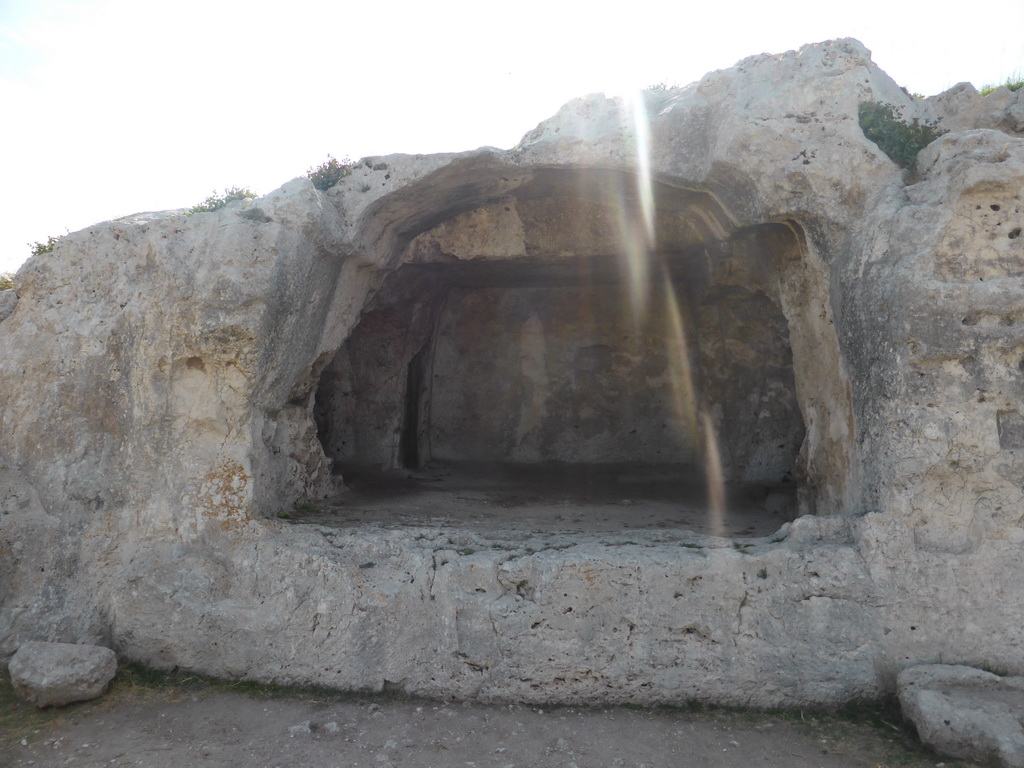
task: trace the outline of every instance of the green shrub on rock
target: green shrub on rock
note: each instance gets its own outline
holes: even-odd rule
[[[13,273],[0,273],[0,291],[12,289],[14,288],[13,277]]]
[[[916,117],[908,121],[900,117],[892,105],[874,102],[860,104],[858,113],[860,126],[865,136],[874,143],[894,162],[901,167],[916,170],[916,159],[920,150],[945,133],[934,121],[922,121]]]
[[[348,157],[344,158],[340,161],[328,154],[328,160],[317,167],[308,170],[307,175],[311,180],[315,188],[322,191],[326,191],[334,186],[343,178],[351,174],[355,165]]]
[[[31,247],[31,256],[37,256],[42,254],[51,252],[61,238],[53,236],[48,236],[46,242],[37,242],[27,244]]]
[[[224,207],[229,203],[236,200],[254,199],[257,195],[246,188],[236,187],[232,187],[225,189],[223,193],[219,195],[215,191],[201,203],[187,210],[184,215],[188,216],[203,212],[212,212]]]

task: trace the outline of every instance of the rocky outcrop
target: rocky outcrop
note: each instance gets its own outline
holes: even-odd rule
[[[852,39],[750,58],[681,89],[645,94],[636,104],[594,95],[571,102],[512,149],[366,159],[327,192],[300,178],[261,198],[188,218],[176,212],[128,217],[68,235],[17,273],[17,304],[0,329],[0,563],[0,654],[32,639],[104,643],[131,659],[215,675],[467,698],[805,705],[888,695],[903,667],[941,659],[1021,671],[1024,605],[990,598],[1022,590],[1020,484],[1024,471],[1021,402],[1024,143],[1004,120],[973,125],[971,93],[956,97],[959,125],[921,152],[913,178],[862,135],[857,105],[880,100],[922,120],[953,112],[905,94]],[[547,544],[544,534],[511,530],[505,540],[434,526],[294,526],[278,516],[338,493],[337,462],[409,467],[433,457],[572,462],[636,460],[703,469],[727,483],[781,483],[797,490],[800,518],[771,538],[673,543],[651,530],[614,541],[594,534]]]
[[[944,129],[952,131],[980,129],[992,129],[1019,136],[1024,134],[1024,88],[1013,92],[1003,85],[984,97],[969,83],[963,82],[956,85],[942,93],[927,99],[928,104],[933,108]]]

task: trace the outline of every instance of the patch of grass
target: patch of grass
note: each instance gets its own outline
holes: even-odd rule
[[[456,551],[461,555],[467,556],[472,555],[476,553],[476,549],[470,547],[461,548]]]
[[[317,513],[320,511],[318,507],[310,503],[303,503],[296,505],[296,510],[303,512]]]
[[[1024,74],[1018,71],[1007,77],[1005,81],[999,84],[988,84],[982,87],[979,91],[980,95],[986,96],[994,92],[999,88],[1005,86],[1011,91],[1017,91],[1024,87]]]
[[[101,698],[60,707],[39,709],[17,697],[6,669],[0,667],[0,756],[4,747],[13,747],[23,739],[33,744],[41,740],[58,727],[73,723],[102,709],[126,700],[140,699],[156,691],[171,692],[190,691],[211,687],[211,681],[194,675],[179,674],[171,675],[137,664],[129,662],[121,664],[108,692]]]
[[[937,128],[937,122],[921,121],[918,117],[908,121],[899,116],[893,105],[875,102],[861,103],[858,111],[859,123],[866,138],[874,142],[895,164],[915,172],[918,152],[947,131]]]
[[[233,201],[251,199],[258,196],[247,188],[237,187],[232,187],[224,190],[219,196],[215,191],[203,201],[199,204],[188,209],[185,213],[186,217],[197,213],[208,212],[212,212],[221,209]]]
[[[351,174],[355,166],[352,160],[346,157],[339,161],[332,156],[328,155],[329,159],[316,168],[312,168],[307,171],[307,177],[311,179],[315,189],[325,191],[337,185],[341,179]],[[368,191],[369,187],[364,185],[363,192]]]
[[[128,662],[119,667],[109,698],[122,698],[124,693],[134,691],[155,691],[197,693],[217,691],[229,691],[260,699],[286,699],[341,700],[365,698],[366,694],[341,691],[315,686],[294,686],[262,682],[250,679],[224,680],[192,673],[172,672],[162,672],[138,663]]]
[[[757,578],[762,579],[762,580],[767,579],[768,574],[766,568],[761,568],[757,573]]]
[[[363,569],[370,569],[375,567],[376,565],[375,561],[369,561],[359,565],[358,568]]]
[[[13,273],[0,273],[0,290],[8,290],[14,288],[13,277]]]
[[[163,672],[136,662],[127,662],[120,665],[115,680],[115,684],[120,687],[135,687],[149,690],[173,688],[184,689],[197,689],[206,687],[210,684],[210,680],[201,676],[185,673],[171,673]]]
[[[944,762],[946,768],[980,768],[972,763],[947,759],[943,761],[921,744],[912,726],[904,721],[895,697],[884,701],[851,702],[834,711],[771,708],[762,710],[745,707],[711,705],[693,701],[675,706],[656,707],[647,710],[654,714],[681,716],[694,721],[711,721],[725,727],[736,725],[774,724],[778,729],[776,738],[783,739],[790,728],[801,732],[819,744],[822,755],[847,757],[858,764],[869,765],[873,768],[933,768],[937,763]],[[643,711],[645,707],[629,707]]]
[[[59,710],[50,709],[40,710],[17,697],[15,693],[6,669],[0,669],[0,747],[13,746],[23,738],[33,739],[33,734],[38,734],[47,730],[54,724],[59,714]]]
[[[864,742],[870,743],[878,755],[872,759],[882,766],[930,766],[934,766],[937,762],[935,754],[921,744],[912,724],[904,720],[897,700],[893,697],[884,701],[849,702],[833,713],[817,714],[810,718],[808,727],[818,734],[828,734],[831,746],[830,753],[855,755],[862,753]],[[944,760],[946,768],[974,768],[974,764],[952,760]]]

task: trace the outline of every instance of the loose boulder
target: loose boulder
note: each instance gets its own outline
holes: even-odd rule
[[[996,755],[1002,764],[1014,768],[1024,768],[1024,677],[1003,677],[972,667],[953,665],[922,665],[906,669],[898,676],[898,694],[904,716],[913,722],[922,741],[940,753],[963,759],[985,759]]]
[[[17,694],[39,708],[58,706],[98,698],[106,692],[117,668],[116,655],[111,649],[99,646],[32,641],[23,644],[10,660],[9,667],[12,683]]]

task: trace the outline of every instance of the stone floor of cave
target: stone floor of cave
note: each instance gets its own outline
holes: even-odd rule
[[[710,511],[703,479],[677,469],[610,465],[524,465],[465,463],[435,463],[421,469],[381,471],[358,467],[340,467],[346,491],[326,503],[300,505],[288,515],[291,522],[346,528],[370,525],[391,528],[444,528],[490,534],[629,534],[657,534],[658,541],[685,540],[690,536],[753,539],[775,535],[785,523],[796,516],[796,489],[792,487],[727,486],[725,512],[717,516]]]

